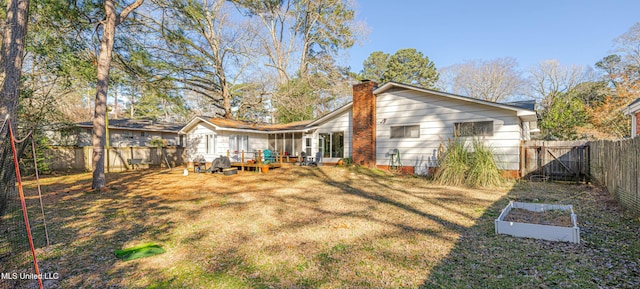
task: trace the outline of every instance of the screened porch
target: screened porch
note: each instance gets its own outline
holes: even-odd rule
[[[274,155],[280,155],[282,152],[282,156],[290,158],[291,160],[295,160],[300,154],[300,153],[306,149],[303,145],[303,134],[300,132],[295,132],[291,133],[276,133],[268,135],[268,148],[274,152]],[[310,143],[309,145],[309,150],[311,150]],[[311,139],[308,139],[309,144]]]

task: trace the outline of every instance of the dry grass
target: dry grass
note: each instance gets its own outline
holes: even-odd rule
[[[44,180],[49,229],[53,246],[39,250],[43,272],[58,272],[61,279],[48,281],[49,287],[76,288],[150,288],[358,288],[475,287],[483,284],[486,272],[508,275],[510,269],[477,272],[479,277],[468,275],[473,273],[464,258],[482,266],[474,250],[489,250],[498,256],[523,240],[494,235],[491,226],[500,209],[524,187],[485,190],[435,186],[420,178],[389,175],[380,171],[357,168],[322,167],[318,168],[294,167],[261,174],[247,172],[232,176],[197,174],[182,175],[182,171],[140,171],[108,175],[109,189],[102,193],[89,191],[91,174],[47,178]],[[125,262],[116,259],[113,250],[154,241],[167,250],[166,254]],[[631,230],[639,228],[637,224],[627,220]],[[555,244],[525,240],[550,246]]]

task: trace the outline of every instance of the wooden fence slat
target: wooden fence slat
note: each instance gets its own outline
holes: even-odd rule
[[[524,158],[525,164],[521,166],[525,168],[522,173],[524,177],[536,175],[542,175],[549,178],[559,180],[571,180],[578,181],[587,179],[586,169],[589,157],[587,154],[588,150],[583,149],[588,145],[588,141],[539,141],[526,141],[522,143],[525,156]]]
[[[179,147],[168,147],[163,149],[159,149],[154,147],[111,147],[109,150],[109,170],[115,171],[119,171],[128,169],[127,159],[141,159],[151,166],[159,166],[166,165],[167,161],[173,167],[185,164],[186,156],[186,152],[185,148]],[[91,147],[63,147],[59,146],[42,150],[51,171],[90,171],[92,168],[92,154],[93,152]],[[164,159],[163,154],[166,154],[167,160]]]
[[[595,141],[590,143],[589,150],[589,169],[592,179],[600,185],[607,189],[608,192],[617,199],[620,204],[632,213],[636,215],[640,215],[640,175],[638,172],[640,168],[640,138],[615,141]]]

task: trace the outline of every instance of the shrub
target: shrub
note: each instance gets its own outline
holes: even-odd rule
[[[468,176],[465,183],[471,187],[491,187],[503,185],[504,180],[497,166],[495,159],[495,155],[492,149],[484,144],[486,143],[479,140],[473,140],[473,150],[470,169],[468,173]]]
[[[438,160],[438,167],[434,176],[434,180],[437,184],[455,186],[466,185],[472,187],[490,187],[502,185],[504,181],[495,161],[495,154],[491,148],[487,146],[480,139],[475,139],[472,143],[472,151],[468,150],[463,139],[459,138],[454,138],[453,140],[449,140],[445,147],[445,151],[443,152]]]
[[[469,155],[464,142],[458,138],[451,140],[449,140],[444,151],[438,160],[438,168],[434,176],[434,179],[436,183],[443,185],[459,186],[464,184],[466,175],[469,169]]]

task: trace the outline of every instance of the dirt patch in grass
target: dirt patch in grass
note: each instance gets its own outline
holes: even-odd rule
[[[44,178],[44,200],[52,246],[38,249],[42,272],[58,272],[59,280],[49,280],[47,288],[417,288],[514,288],[579,286],[596,288],[598,284],[637,284],[638,223],[625,218],[613,203],[590,201],[594,193],[583,194],[583,188],[574,186],[532,187],[527,184],[490,190],[435,186],[425,179],[354,167],[294,167],[272,170],[265,174],[243,172],[230,176],[199,174],[182,175],[182,171],[146,170],[108,174],[108,190],[96,193],[90,189],[91,173]],[[584,218],[582,237],[585,242],[576,246],[494,235],[493,221],[510,200],[526,201],[530,198],[546,202],[573,203],[578,215]],[[165,254],[124,262],[116,258],[114,250],[154,242],[166,250]],[[28,190],[34,190],[33,182],[27,181]],[[0,273],[11,270],[0,264]]]
[[[563,210],[548,210],[541,212],[537,212],[524,209],[520,208],[514,208],[509,211],[509,213],[504,217],[504,221],[510,222],[514,222],[535,224],[556,226],[567,227],[573,227],[573,223],[571,219],[570,212]]]

